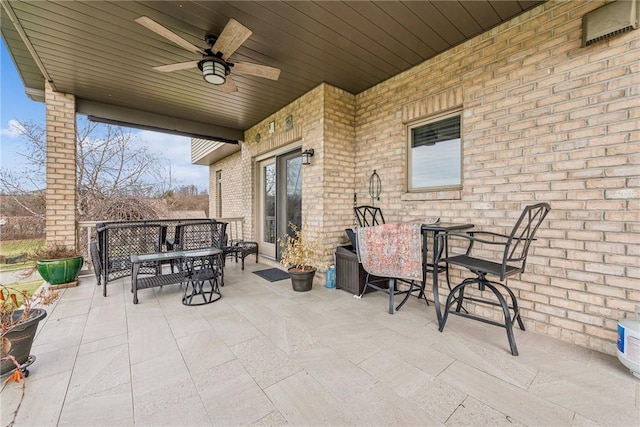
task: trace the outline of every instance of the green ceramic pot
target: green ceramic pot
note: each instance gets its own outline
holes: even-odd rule
[[[58,285],[74,281],[77,277],[83,264],[83,256],[76,256],[76,257],[57,259],[36,261],[36,266],[37,270],[43,279],[53,285]]]

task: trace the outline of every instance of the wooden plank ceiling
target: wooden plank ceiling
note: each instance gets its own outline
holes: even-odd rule
[[[30,2],[1,0],[3,5],[1,25],[2,35],[28,91],[44,89],[44,78],[49,79],[56,90],[96,104],[122,107],[243,131],[324,81],[355,94],[424,61],[537,5],[542,1],[347,1],[215,1],[154,1]],[[220,33],[230,18],[234,18],[253,31],[251,37],[231,56],[230,60],[253,62],[279,68],[283,71],[277,81],[231,73],[239,91],[228,94],[203,80],[197,68],[167,73],[152,70],[154,66],[201,59],[198,54],[191,53],[136,23],[134,19],[144,15],[149,17],[198,47],[207,48],[204,35]]]

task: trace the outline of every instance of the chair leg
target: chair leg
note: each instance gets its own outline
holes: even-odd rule
[[[509,287],[504,284],[496,282],[491,282],[495,285],[498,285],[505,289],[505,290],[509,295],[511,299],[511,304],[510,308],[514,311],[514,318],[511,323],[517,321],[520,329],[524,331],[525,327],[519,312],[519,308],[516,297]]]
[[[394,278],[389,278],[389,290],[388,288],[389,294],[389,314],[393,314],[394,310],[394,297],[395,291],[396,279]]]
[[[369,279],[370,275],[367,273],[365,280],[364,286],[361,293],[358,296],[358,298],[362,298],[364,295],[368,286],[369,286]]]
[[[465,278],[462,283],[463,285],[460,289],[459,295],[453,299],[452,303],[456,302],[456,307],[455,311],[459,313],[462,310],[466,311],[462,305],[464,298],[464,292],[466,285],[477,283],[480,285],[482,279],[478,278]]]
[[[510,310],[508,305],[504,297],[498,290],[491,282],[486,282],[484,285],[492,291],[498,300],[502,308],[505,322],[504,326],[506,330],[508,339],[510,345],[511,351],[514,356],[518,356],[518,352],[515,340],[513,333],[513,323],[511,319]],[[515,316],[519,319],[519,313],[516,312]],[[513,295],[510,290],[509,289],[509,293]],[[514,299],[515,302],[515,296]]]
[[[414,281],[411,281],[410,284],[410,289],[406,292],[405,296],[400,304],[396,307],[396,311],[400,309],[406,302],[411,295],[413,291],[415,284],[414,286]]]
[[[414,288],[419,289],[419,287],[415,285],[414,281],[409,282],[410,284],[410,288],[407,292],[402,291],[405,295],[403,299],[398,306],[394,308],[394,298],[396,293],[397,285],[397,278],[387,278],[388,282],[388,285],[386,289],[370,283],[370,274],[367,273],[365,281],[364,286],[361,292],[358,296],[358,298],[362,298],[366,292],[367,288],[370,287],[380,291],[385,291],[389,294],[388,301],[388,310],[389,314],[392,314],[403,306],[412,294],[414,292]]]
[[[456,305],[455,313],[475,320],[479,320],[499,326],[503,326],[506,330],[507,336],[512,354],[517,357],[518,352],[513,331],[513,322],[517,319],[520,327],[524,331],[524,326],[520,317],[515,296],[512,291],[505,286],[499,283],[495,283],[504,287],[509,294],[512,300],[514,312],[514,319],[512,320],[510,312],[510,308],[505,299],[493,283],[486,280],[468,278],[452,289],[448,296],[446,301],[442,318],[439,328],[440,332],[442,332],[446,324],[451,306],[455,303]],[[464,296],[464,289],[467,285],[477,283],[481,284],[484,289],[488,288],[494,294],[498,301],[498,305],[502,308],[504,319],[504,324],[497,323],[477,316],[464,313],[460,313]],[[483,301],[476,300],[478,303]]]
[[[441,321],[439,327],[439,331],[443,332],[448,316],[450,308],[453,302],[457,300],[457,312],[459,312],[461,304],[463,292],[464,287],[469,284],[466,280],[453,288],[448,295],[445,303],[444,310]],[[460,295],[457,297],[454,295],[460,291]]]

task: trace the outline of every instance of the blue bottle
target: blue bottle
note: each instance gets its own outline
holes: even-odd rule
[[[335,265],[331,265],[327,270],[326,275],[326,282],[325,287],[329,289],[332,289],[336,287],[336,270]]]

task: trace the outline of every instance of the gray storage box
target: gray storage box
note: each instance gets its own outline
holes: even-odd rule
[[[367,274],[358,260],[357,255],[351,245],[345,246],[338,246],[335,253],[336,259],[336,287],[357,295],[361,293],[364,286]],[[367,292],[373,291],[373,288],[368,288]],[[374,279],[376,276],[372,276]]]

